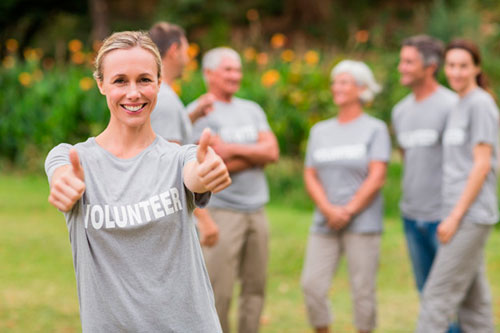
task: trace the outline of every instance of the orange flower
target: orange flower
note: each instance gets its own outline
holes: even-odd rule
[[[255,59],[257,53],[255,49],[253,47],[249,47],[244,50],[243,54],[246,61],[249,62]]]
[[[274,69],[272,69],[267,71],[262,75],[261,80],[261,82],[264,87],[269,87],[273,85],[280,79],[280,75],[278,71]]]
[[[188,54],[191,59],[195,58],[199,53],[200,49],[198,45],[195,43],[190,43],[188,49]]]
[[[7,56],[3,59],[2,63],[3,67],[7,69],[10,69],[14,67],[16,62],[14,57],[12,56]]]
[[[171,86],[174,91],[177,95],[180,95],[182,91],[182,89],[180,85],[177,81],[174,81]]]
[[[44,58],[42,64],[42,65],[45,70],[49,70],[50,69],[53,67],[55,62],[53,58]]]
[[[71,55],[71,61],[75,64],[80,65],[84,63],[85,61],[85,54],[79,51],[75,52]]]
[[[21,84],[26,87],[27,86],[29,86],[32,82],[32,78],[30,74],[26,72],[23,72],[19,74],[18,79]]]
[[[360,30],[356,32],[355,37],[356,41],[359,43],[366,43],[369,39],[369,31],[367,30]]]
[[[103,43],[102,41],[96,40],[94,42],[93,40],[92,47],[95,52],[98,52]]]
[[[311,50],[310,50],[305,53],[304,58],[305,62],[310,65],[314,65],[318,63],[319,61],[319,56],[318,52]]]
[[[23,54],[25,59],[29,61],[36,61],[40,59],[39,53],[40,54],[42,53],[36,52],[38,51],[29,47],[28,47],[24,50]]]
[[[271,39],[271,46],[276,49],[282,48],[285,44],[287,40],[286,36],[284,34],[280,33],[277,33],[273,35]]]
[[[257,10],[255,9],[249,9],[246,14],[247,19],[252,22],[255,21],[259,20],[259,14]]]
[[[194,71],[198,69],[198,63],[195,59],[191,59],[193,60],[190,60],[186,66],[186,70],[189,71]]]
[[[290,62],[294,60],[295,56],[295,55],[294,51],[290,49],[286,49],[281,53],[281,57],[282,61],[286,62]]]
[[[94,81],[94,80],[89,77],[83,77],[79,82],[80,89],[83,91],[87,91],[91,89],[93,87]]]
[[[267,64],[269,60],[269,58],[267,54],[263,52],[260,53],[256,55],[256,61],[258,64],[263,66]]]
[[[6,47],[8,51],[12,53],[18,50],[19,45],[17,41],[17,40],[11,38],[6,41]]]
[[[68,48],[71,52],[75,53],[81,51],[83,45],[81,41],[77,39],[72,39],[68,44]]]

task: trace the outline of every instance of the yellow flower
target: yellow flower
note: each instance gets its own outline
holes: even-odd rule
[[[259,20],[259,14],[257,10],[255,9],[249,9],[246,14],[247,19],[252,22],[255,21]]]
[[[292,92],[289,97],[290,97],[290,101],[291,101],[293,105],[297,106],[303,102],[304,100],[304,96],[302,92],[298,90],[296,90]]]
[[[190,60],[186,66],[186,70],[189,71],[196,71],[198,68],[198,63],[195,59],[191,59],[193,60]]]
[[[180,85],[177,81],[174,81],[171,86],[174,91],[177,95],[180,95],[182,91],[182,89]]]
[[[85,61],[85,54],[79,51],[75,52],[71,55],[71,61],[75,64],[80,65],[84,63]]]
[[[68,48],[71,52],[75,53],[81,51],[83,45],[81,41],[77,39],[72,39],[68,44]]]
[[[263,52],[260,53],[256,55],[256,61],[258,64],[263,66],[267,64],[269,60],[269,58],[267,54]]]
[[[16,62],[14,57],[12,56],[7,56],[3,59],[2,63],[3,67],[7,69],[10,69],[14,67]]]
[[[29,61],[36,61],[40,59],[38,51],[29,47],[28,47],[24,50],[23,54],[25,59]]]
[[[304,58],[305,62],[310,65],[314,65],[318,63],[319,61],[319,56],[318,52],[311,50],[310,50],[305,53]]]
[[[37,82],[41,81],[43,77],[43,73],[38,67],[33,73],[33,75],[32,76],[34,81]]]
[[[79,82],[80,89],[83,91],[87,91],[91,89],[93,87],[94,81],[94,80],[89,77],[83,77]]]
[[[190,43],[188,49],[188,54],[191,59],[195,58],[199,53],[200,49],[198,45],[195,43]]]
[[[271,46],[276,49],[282,48],[285,44],[287,40],[286,36],[284,34],[280,33],[277,33],[273,35],[271,39]]]
[[[18,50],[19,45],[17,41],[17,40],[11,38],[6,41],[6,47],[8,51],[12,53]]]
[[[368,41],[369,37],[369,31],[367,30],[360,30],[356,32],[355,37],[356,41],[359,43],[365,43]]]
[[[23,72],[19,74],[18,79],[20,83],[24,86],[28,86],[31,84],[32,80],[32,78],[30,74],[26,72]]]
[[[249,47],[245,49],[243,53],[245,60],[249,62],[255,59],[257,53],[255,49],[253,47]]]
[[[295,55],[294,51],[290,49],[286,49],[281,53],[281,57],[282,61],[286,62],[290,62],[294,60],[295,56]]]
[[[267,71],[262,75],[261,80],[262,85],[266,87],[269,87],[273,85],[280,79],[280,75],[278,71],[273,69]]]

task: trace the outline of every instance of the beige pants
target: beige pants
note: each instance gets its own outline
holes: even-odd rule
[[[328,294],[333,276],[338,266],[342,253],[345,252],[347,259],[348,269],[354,307],[355,326],[359,330],[373,330],[376,325],[376,299],[375,294],[380,246],[380,234],[361,234],[342,232],[335,235],[310,234],[309,238],[301,282],[310,323],[314,327],[318,328],[330,326],[332,319]]]
[[[265,294],[266,276],[268,253],[268,221],[263,209],[256,212],[247,213],[217,208],[209,208],[210,215],[219,227],[219,242],[213,247],[204,247],[203,249],[206,265],[214,292],[216,308],[224,333],[230,332],[228,314],[232,297],[234,285],[237,278],[241,280],[241,289],[239,305],[238,333],[251,333],[258,332],[260,317],[263,307]]]

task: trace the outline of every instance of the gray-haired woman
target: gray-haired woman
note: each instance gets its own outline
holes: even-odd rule
[[[334,67],[331,73],[332,83],[331,88],[334,102],[339,108],[338,116],[318,123],[311,130],[307,148],[304,177],[307,190],[316,205],[316,209],[311,229],[301,281],[304,294],[310,323],[317,332],[328,332],[332,319],[329,306],[328,293],[332,278],[342,254],[346,254],[354,303],[355,325],[359,332],[371,332],[376,326],[376,311],[375,288],[382,226],[383,200],[380,191],[385,181],[386,169],[391,149],[387,127],[382,121],[363,113],[363,104],[371,101],[380,90],[369,67],[362,62],[345,60]]]

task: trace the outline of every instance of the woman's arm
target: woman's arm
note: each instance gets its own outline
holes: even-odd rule
[[[353,216],[357,214],[362,211],[365,207],[369,205],[375,197],[378,192],[383,186],[385,182],[387,166],[387,162],[377,161],[372,161],[369,165],[368,175],[359,188],[353,197],[348,204],[344,206],[349,213]]]
[[[475,146],[473,150],[473,166],[468,176],[465,188],[450,214],[438,225],[438,238],[443,243],[447,243],[453,236],[458,228],[462,219],[471,205],[474,201],[479,193],[491,168],[491,161],[492,147],[490,144],[480,143]]]
[[[351,217],[347,211],[343,207],[332,205],[329,201],[323,187],[317,177],[316,169],[312,167],[306,167],[304,171],[304,178],[306,189],[309,195],[323,215],[326,217],[330,226],[338,230],[340,229],[348,223]]]

